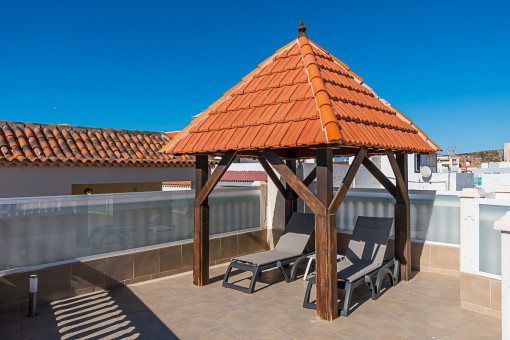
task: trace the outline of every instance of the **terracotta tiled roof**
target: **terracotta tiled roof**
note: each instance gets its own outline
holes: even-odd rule
[[[263,181],[267,181],[267,173],[264,171],[226,171],[226,172],[221,179],[221,181],[238,182],[244,182]]]
[[[388,149],[427,153],[435,152],[441,149],[435,144],[405,116],[382,99],[343,63],[304,35],[288,44],[276,52],[191,122],[189,126],[176,135],[173,141],[167,144],[163,150],[171,154],[221,153],[229,149],[242,150],[323,145],[327,143],[350,146],[366,146],[376,149]]]
[[[194,164],[192,156],[174,156],[159,152],[162,146],[169,141],[169,137],[160,132],[77,127],[64,124],[58,125],[40,124],[0,121],[0,161],[5,164],[24,164],[79,165],[109,165],[132,166],[190,166]]]

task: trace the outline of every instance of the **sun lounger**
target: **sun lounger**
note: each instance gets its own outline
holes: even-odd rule
[[[256,280],[262,271],[275,267],[279,268],[286,282],[290,282],[295,280],[297,270],[300,264],[306,262],[308,253],[306,247],[307,243],[315,227],[315,219],[313,214],[298,213],[294,213],[289,222],[283,234],[273,250],[265,251],[239,257],[233,258],[226,272],[223,282],[223,286],[241,291],[247,293],[253,293]],[[227,282],[233,268],[252,272],[250,284],[247,288]],[[291,263],[294,263],[291,269],[290,276],[286,273],[285,267]]]
[[[384,257],[393,220],[393,218],[365,217],[359,216],[346,252],[345,259],[337,264],[337,270],[338,286],[339,290],[345,290],[345,295],[343,306],[340,310],[339,314],[343,316],[349,315],[349,311],[353,289],[365,283],[370,290],[372,299],[377,299],[380,295],[381,286],[385,276],[389,275],[393,287],[398,282],[399,267],[398,260],[394,258],[389,260],[384,260]],[[316,277],[312,277],[309,281],[304,298],[303,307],[311,309],[316,309],[316,304],[310,301],[310,295],[312,287],[316,282]],[[376,282],[374,286],[373,279],[376,276]],[[389,269],[393,267],[393,272]]]

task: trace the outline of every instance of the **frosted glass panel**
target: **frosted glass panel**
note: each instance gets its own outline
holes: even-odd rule
[[[455,195],[447,195],[411,194],[411,236],[414,240],[439,242],[456,244],[460,244],[460,199]]]
[[[50,263],[82,257],[188,239],[193,238],[193,191],[179,191],[177,192],[161,192],[95,195],[89,196],[67,196],[12,199],[0,199],[0,270]],[[255,187],[215,190],[209,199],[210,211],[210,235],[261,227],[260,200],[260,187]]]
[[[337,229],[339,232],[352,233],[358,216],[381,217],[394,217],[394,203],[395,201],[391,196],[382,194],[355,192],[348,192],[348,193],[337,213]],[[394,234],[393,227],[392,229],[392,235]]]
[[[501,232],[497,230],[494,230],[494,222],[498,220],[510,210],[510,207],[506,206],[484,205],[480,203],[479,214],[479,270],[483,272],[499,275],[501,274]]]
[[[460,199],[455,195],[451,195],[437,194],[433,191],[425,191],[421,193],[411,192],[410,196],[411,202],[410,214],[411,230],[411,239],[421,241],[430,241],[456,244],[460,244]],[[352,233],[358,216],[389,217],[394,217],[394,211],[395,201],[393,197],[383,190],[350,189],[337,214],[337,229],[339,232]],[[391,232],[391,236],[394,237],[394,226]],[[312,186],[312,190],[316,192],[315,186]]]

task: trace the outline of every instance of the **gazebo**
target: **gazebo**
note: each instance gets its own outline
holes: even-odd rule
[[[297,38],[277,51],[199,115],[161,150],[176,155],[196,155],[196,181],[194,213],[194,240],[193,283],[200,286],[208,284],[209,274],[209,217],[208,196],[236,157],[249,157],[258,159],[285,200],[285,213],[286,223],[297,209],[298,195],[315,214],[316,288],[317,315],[322,319],[333,321],[338,315],[336,259],[337,247],[336,214],[361,164],[395,197],[395,255],[400,261],[401,280],[409,280],[411,268],[410,215],[410,203],[407,186],[407,153],[434,153],[440,150],[412,121],[380,97],[343,63],[307,37],[305,25],[301,21]],[[333,156],[356,156],[337,191],[333,194]],[[387,155],[396,179],[396,186],[368,159],[370,155]],[[296,159],[316,158],[316,167],[302,182],[296,175]],[[222,156],[214,173],[209,177],[208,156]],[[317,178],[317,196],[307,187]],[[275,171],[285,180],[281,183]]]

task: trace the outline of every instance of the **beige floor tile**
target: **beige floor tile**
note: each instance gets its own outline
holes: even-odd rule
[[[362,286],[356,289],[353,298],[354,306],[349,317],[341,317],[331,322],[319,321],[316,316],[316,311],[302,308],[303,297],[307,282],[300,280],[286,284],[276,269],[263,274],[253,295],[221,287],[221,280],[227,265],[211,269],[212,284],[199,288],[192,284],[191,273],[181,274],[118,288],[111,291],[95,293],[58,301],[50,305],[41,305],[37,318],[24,318],[25,311],[0,313],[0,338],[25,339],[90,336],[106,338],[201,339],[383,339],[496,339],[501,337],[501,320],[465,310],[460,308],[459,293],[459,278],[437,274],[420,272],[410,282],[402,282],[390,288],[377,300],[371,300],[366,287]],[[234,276],[234,280],[250,276],[242,273]]]

